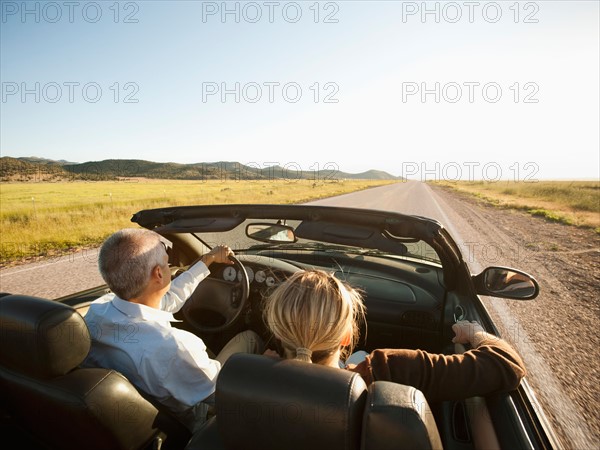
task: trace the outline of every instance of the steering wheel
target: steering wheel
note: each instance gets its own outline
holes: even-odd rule
[[[236,257],[230,256],[237,273],[241,274],[241,281],[229,281],[208,277],[201,282],[184,305],[182,312],[187,322],[193,326],[198,332],[211,333],[217,333],[225,330],[235,323],[246,305],[250,292],[248,275],[243,265]],[[208,314],[212,316],[216,315],[224,319],[224,323],[217,325],[209,325],[201,319]]]

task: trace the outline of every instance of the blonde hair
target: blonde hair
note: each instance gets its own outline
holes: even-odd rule
[[[309,362],[322,363],[340,349],[345,338],[350,337],[348,345],[344,345],[343,355],[350,355],[359,337],[359,322],[364,319],[364,305],[359,292],[325,271],[317,270],[296,272],[273,291],[267,300],[264,312],[265,321],[275,337],[280,340],[287,357]]]

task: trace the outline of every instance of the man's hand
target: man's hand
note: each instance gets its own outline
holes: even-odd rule
[[[453,343],[458,343],[462,344],[469,343],[474,348],[478,346],[483,340],[488,339],[491,335],[488,334],[478,322],[474,321],[461,320],[452,325],[452,329],[456,335],[452,340]]]
[[[263,354],[263,355],[267,356],[280,358],[279,354],[275,351],[271,349],[266,349]]]
[[[233,252],[228,246],[224,245],[220,245],[214,247],[210,252],[202,256],[201,260],[208,266],[214,262],[219,263],[230,264],[234,264],[229,258],[229,256],[234,256]]]

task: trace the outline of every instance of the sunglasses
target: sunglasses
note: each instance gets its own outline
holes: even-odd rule
[[[163,246],[165,251],[167,254],[168,256],[168,248],[167,244],[163,241],[161,241],[163,240],[159,241]]]

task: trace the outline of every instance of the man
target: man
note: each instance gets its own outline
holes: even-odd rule
[[[204,342],[194,334],[171,326],[174,320],[173,313],[179,311],[201,281],[210,273],[208,267],[213,263],[231,263],[229,256],[234,254],[228,246],[217,246],[172,282],[166,247],[157,233],[143,229],[123,229],[110,236],[102,245],[99,256],[99,268],[103,278],[112,292],[94,301],[85,317],[92,339],[92,347],[84,364],[88,366],[110,368],[121,372],[138,388],[156,399],[172,411],[192,431],[205,420],[210,401],[204,401],[214,393],[216,378],[222,365],[231,354],[239,352],[260,353],[262,345],[259,337],[252,331],[241,332],[227,344],[215,359],[210,359]]]

